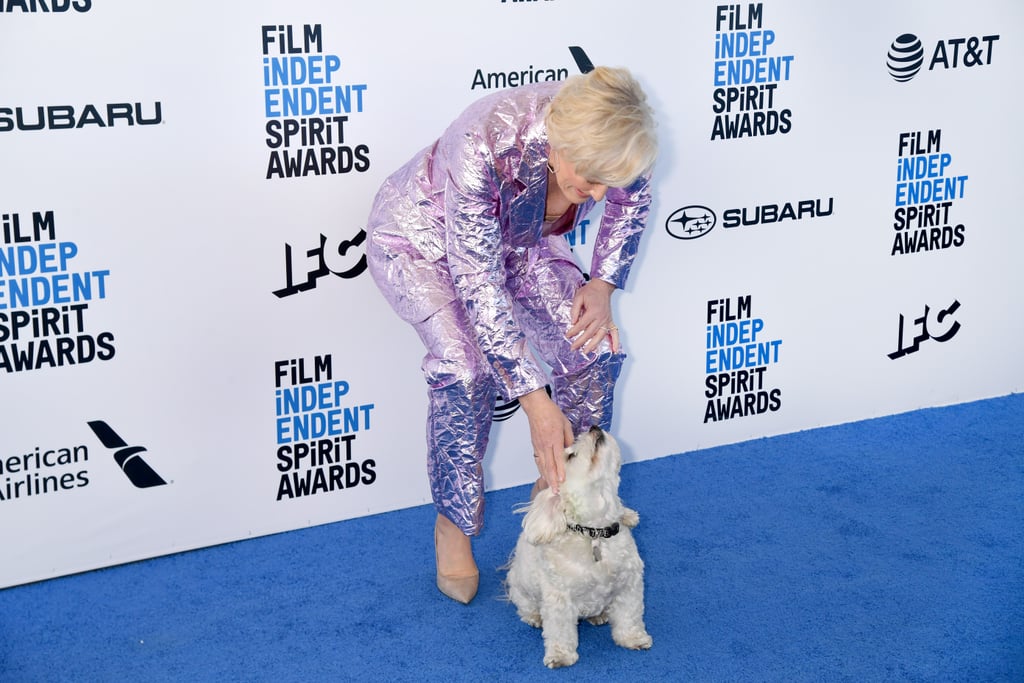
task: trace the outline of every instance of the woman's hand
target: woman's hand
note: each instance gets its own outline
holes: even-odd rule
[[[609,336],[612,351],[616,353],[620,350],[619,334],[612,317],[611,304],[611,295],[615,288],[611,283],[598,279],[592,279],[579,288],[574,298],[571,313],[573,324],[566,334],[566,338],[574,340],[571,347],[574,351],[581,348],[585,354],[594,352],[604,337]]]
[[[528,418],[535,461],[539,472],[554,494],[558,494],[560,484],[564,479],[564,450],[573,443],[574,437],[570,423],[544,389],[539,389],[518,398]]]

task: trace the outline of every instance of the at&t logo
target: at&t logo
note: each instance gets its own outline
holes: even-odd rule
[[[928,64],[928,71],[933,70],[937,66],[947,69],[963,67],[972,67],[991,64],[992,60],[994,42],[1000,39],[1000,35],[988,35],[980,37],[969,37],[953,38],[937,41]],[[889,47],[886,64],[890,76],[898,82],[906,82],[912,79],[919,73],[925,62],[925,49],[923,43],[915,34],[905,33],[896,38]]]
[[[914,34],[906,33],[898,37],[890,46],[887,59],[887,67],[890,75],[898,82],[905,82],[911,80],[919,71],[924,61],[924,49],[922,43]]]

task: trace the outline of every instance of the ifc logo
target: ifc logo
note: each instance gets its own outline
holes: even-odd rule
[[[923,64],[924,50],[922,43],[914,34],[907,33],[899,36],[890,46],[887,57],[887,67],[890,74],[897,82],[906,82],[912,79],[919,71]]]
[[[715,226],[717,222],[716,214],[708,207],[697,205],[690,205],[677,210],[670,215],[665,224],[667,232],[672,236],[678,239],[689,240],[701,237],[709,233]]]

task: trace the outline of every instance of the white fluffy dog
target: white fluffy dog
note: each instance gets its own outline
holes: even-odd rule
[[[610,435],[595,426],[566,450],[565,480],[556,496],[548,489],[541,491],[527,509],[521,533],[510,562],[506,585],[508,596],[524,623],[541,628],[545,649],[543,663],[551,668],[573,665],[578,659],[578,622],[582,617],[594,624],[610,623],[614,642],[624,648],[649,649],[653,642],[644,625],[643,564],[630,530],[640,521],[637,512],[623,506],[618,494],[621,459],[618,445]]]

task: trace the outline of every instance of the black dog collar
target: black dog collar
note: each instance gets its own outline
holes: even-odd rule
[[[579,524],[567,524],[568,529],[588,536],[591,538],[609,538],[614,536],[621,530],[618,521],[609,526],[600,528],[583,526]]]

